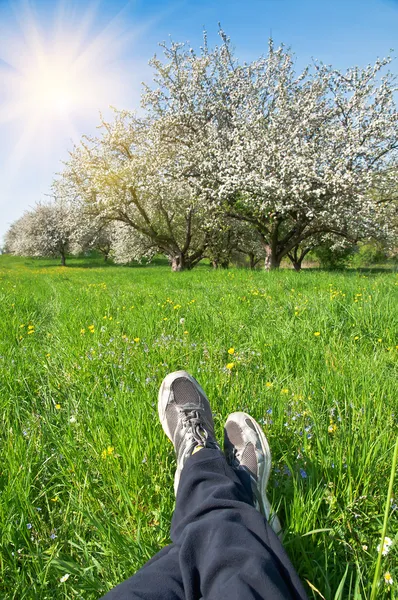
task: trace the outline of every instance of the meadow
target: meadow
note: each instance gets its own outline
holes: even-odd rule
[[[199,380],[211,400],[219,440],[227,414],[236,410],[248,411],[263,425],[274,456],[269,495],[285,530],[284,544],[311,598],[369,598],[380,541],[398,421],[398,273],[389,272],[329,272],[316,270],[268,272],[240,270],[214,271],[203,265],[190,272],[172,273],[167,266],[117,267],[75,258],[62,268],[54,261],[0,257],[0,598],[21,600],[74,598],[95,599],[134,572],[169,540],[169,526],[173,508],[174,454],[157,418],[157,391],[165,374],[185,368]],[[387,535],[392,541],[382,560],[376,598],[398,598],[398,481],[389,508]]]

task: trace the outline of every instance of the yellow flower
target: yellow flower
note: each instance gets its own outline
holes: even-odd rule
[[[187,331],[182,332],[185,334],[183,335],[188,335],[189,332]]]
[[[61,406],[58,402],[56,405],[55,403],[55,408],[58,410],[62,409],[61,408]]]
[[[58,500],[58,496],[55,497],[50,500],[53,502],[57,502]]]
[[[107,448],[102,451],[101,456],[104,459],[108,458],[107,457],[112,455],[114,451],[114,447],[110,446],[107,447]]]
[[[105,320],[108,318],[106,315],[102,318]]]
[[[317,337],[321,335],[319,331],[315,331],[317,332],[314,332],[314,336],[316,336]]]
[[[135,337],[134,340],[134,342],[138,343],[140,340],[140,338],[139,337]]]
[[[272,382],[268,381],[268,383],[267,381],[265,385],[267,385],[265,386],[269,388],[273,386]]]
[[[29,330],[34,329],[34,326],[33,325],[29,325],[28,328]]]
[[[232,347],[228,349],[228,354],[233,355],[235,353],[235,349]]]
[[[281,391],[282,394],[287,394],[289,393],[289,389],[287,388],[283,388]]]
[[[25,324],[22,324],[18,327],[23,328],[25,327]]]
[[[359,336],[355,336],[354,339],[354,340],[358,340],[359,338]]]
[[[27,331],[28,335],[29,335],[34,333],[34,329],[30,329],[29,331],[28,329],[28,333]]]
[[[236,363],[231,362],[226,365],[226,369],[231,370],[234,368],[235,364]]]
[[[393,583],[393,579],[389,571],[384,574],[384,580],[387,585],[392,585]]]
[[[80,332],[83,336],[85,334],[85,330],[83,327],[80,331]]]
[[[177,309],[181,308],[181,305],[179,304],[177,304],[173,306],[174,310],[179,310]]]
[[[332,434],[334,434],[337,430],[337,425],[334,423],[330,423],[330,424],[328,428],[328,432]]]
[[[382,342],[382,338],[378,338],[377,342],[378,341],[380,344]]]
[[[89,325],[88,328],[91,333],[94,333],[95,326],[92,324],[93,325]]]

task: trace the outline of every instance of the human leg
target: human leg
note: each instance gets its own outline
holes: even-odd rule
[[[270,506],[266,496],[266,487],[271,466],[271,457],[267,441],[259,426],[250,416],[243,413],[233,413],[226,422],[225,448],[230,464],[216,443],[210,406],[203,390],[192,377],[182,371],[168,376],[162,386],[159,396],[159,415],[165,432],[175,445],[178,465],[175,482],[177,496],[171,529],[172,542],[180,548],[180,568],[187,600],[194,600],[203,596],[207,600],[268,598],[274,600],[306,598],[302,585],[280,542],[267,521],[270,516]],[[273,527],[280,531],[279,521],[274,518]],[[195,453],[195,446],[201,450]]]

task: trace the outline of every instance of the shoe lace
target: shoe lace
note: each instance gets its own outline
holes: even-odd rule
[[[188,429],[191,433],[193,438],[196,443],[205,446],[208,438],[208,432],[204,428],[202,424],[202,419],[199,410],[188,410],[183,412],[182,423],[184,427]]]

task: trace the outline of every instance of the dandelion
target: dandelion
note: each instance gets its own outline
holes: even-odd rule
[[[111,456],[114,452],[114,447],[108,446],[107,448],[102,451],[101,455],[103,459],[105,459],[109,456]]]
[[[177,304],[173,306],[174,310],[179,310],[177,309],[181,308],[181,305],[179,304]]]
[[[67,573],[61,577],[60,580],[61,583],[65,583],[69,578],[70,576],[71,575]]]
[[[235,353],[235,349],[232,347],[231,346],[228,350],[228,354],[233,355]]]
[[[58,403],[56,404],[55,405],[55,409],[60,410],[61,409],[61,405]]]
[[[83,328],[81,328],[80,333],[82,335],[84,335],[86,330]]]
[[[91,333],[94,333],[95,327],[94,325],[89,325],[88,328]]]
[[[55,497],[50,500],[53,502],[57,502],[59,498],[58,497],[58,496]]]
[[[358,340],[359,338],[359,336],[355,336],[354,339],[354,340]]]
[[[386,536],[384,539],[383,543],[382,552],[382,556],[386,556],[389,552],[392,542],[391,538],[390,538]],[[377,547],[377,552],[381,551],[380,550],[381,545],[379,544]]]
[[[392,585],[393,583],[393,579],[390,573],[390,572],[387,571],[384,575],[384,580],[387,585]]]
[[[317,332],[314,332],[314,336],[316,336],[317,337],[321,335],[319,331],[315,331]]]
[[[135,343],[139,343],[140,342],[140,338],[139,337],[135,337],[134,340]]]
[[[283,388],[281,391],[282,394],[287,394],[289,393],[289,389],[287,388]]]
[[[336,424],[332,422],[328,427],[328,431],[330,434],[334,434],[337,430],[337,426]]]
[[[186,330],[182,333],[184,333],[184,335],[188,335],[189,332]]]
[[[380,344],[382,342],[382,338],[378,338],[377,342],[378,341]]]
[[[231,370],[234,368],[235,364],[236,363],[231,362],[226,365],[226,369]]]
[[[179,322],[182,326],[185,322],[185,318],[180,318]]]

